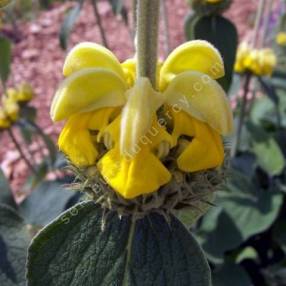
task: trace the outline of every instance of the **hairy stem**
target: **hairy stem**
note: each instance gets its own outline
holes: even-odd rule
[[[97,0],[91,0],[94,12],[94,13],[99,29],[102,40],[103,43],[106,48],[108,48],[108,44],[106,36],[102,23],[100,14],[98,8],[97,4]]]
[[[138,4],[137,13],[137,41],[136,45],[137,55],[137,77],[145,77],[149,78],[154,88],[156,88],[156,74],[157,64],[158,42],[159,11],[160,9],[160,0],[139,0],[137,6]]]

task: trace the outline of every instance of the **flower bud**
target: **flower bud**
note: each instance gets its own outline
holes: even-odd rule
[[[0,107],[0,129],[5,129],[9,127],[10,127],[11,123],[7,117],[3,109],[3,108]]]
[[[22,83],[18,88],[17,97],[17,101],[20,102],[27,102],[33,99],[34,95],[34,92],[30,84],[26,83]]]
[[[286,32],[281,32],[277,34],[276,39],[276,43],[281,46],[286,46]]]
[[[6,114],[10,121],[14,122],[18,119],[19,115],[19,106],[15,100],[11,97],[5,97],[2,99],[2,103],[5,114]]]

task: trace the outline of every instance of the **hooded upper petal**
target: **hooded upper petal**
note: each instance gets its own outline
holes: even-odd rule
[[[60,86],[53,100],[51,108],[51,118],[55,121],[59,121],[67,118],[75,113],[91,111],[104,107],[113,107],[122,105],[126,102],[125,93],[127,86],[123,80],[113,72],[105,69],[93,68],[87,68],[74,73],[65,80],[63,82]]]
[[[77,45],[71,50],[66,58],[63,69],[63,73],[65,77],[69,76],[75,72],[87,68],[103,68],[111,71],[117,74],[122,79],[124,79],[124,73],[119,61],[115,55],[111,51],[104,47],[95,43],[88,42],[84,42]]]
[[[160,90],[164,90],[168,85],[175,77],[181,73],[188,71],[197,71],[209,75],[212,79],[217,79],[224,76],[224,65],[223,60],[218,50],[212,45],[206,41],[200,40],[196,40],[194,41],[190,41],[176,48],[167,58],[163,64],[161,69],[160,76]]]
[[[197,72],[190,71],[179,74],[169,85],[164,94],[166,98],[166,103],[177,109],[182,110],[199,120],[206,123],[220,134],[226,135],[232,132],[233,124],[232,112],[224,91],[220,85],[215,80],[211,79],[208,75]]]

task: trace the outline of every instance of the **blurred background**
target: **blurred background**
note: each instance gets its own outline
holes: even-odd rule
[[[196,235],[207,255],[212,269],[215,286],[246,286],[251,285],[264,286],[286,286],[286,207],[285,203],[286,177],[285,159],[286,149],[286,0],[223,0],[218,4],[205,4],[203,0],[162,0],[160,29],[160,56],[163,60],[175,47],[190,39],[205,39],[211,41],[223,54],[228,75],[220,82],[228,94],[235,116],[236,132],[232,138],[227,138],[225,143],[232,148],[228,178],[216,200],[205,216],[193,224],[193,213],[183,212],[180,217]],[[51,123],[49,111],[52,98],[62,78],[62,66],[68,50],[79,42],[90,41],[103,44],[111,50],[123,61],[134,54],[134,30],[133,1],[113,0],[58,1],[54,0],[16,0],[0,12],[0,72],[2,83],[0,90],[1,97],[18,98],[9,102],[2,101],[0,112],[0,203],[13,209],[17,224],[12,215],[0,217],[0,285],[21,285],[25,269],[24,262],[28,243],[34,234],[53,219],[80,199],[80,194],[66,189],[65,185],[74,179],[66,168],[65,158],[57,150],[56,140],[63,125]],[[271,49],[276,61],[267,52],[262,61],[269,62],[271,72],[261,73],[250,70],[234,70],[235,60],[238,48],[242,42],[248,42],[256,49]],[[10,284],[8,264],[10,254],[19,257],[17,265],[9,265],[17,271],[14,281]],[[18,248],[8,243],[7,234],[16,236]],[[9,109],[11,122],[7,123],[4,116]],[[13,231],[6,223],[13,219]],[[203,209],[210,205],[204,204]]]

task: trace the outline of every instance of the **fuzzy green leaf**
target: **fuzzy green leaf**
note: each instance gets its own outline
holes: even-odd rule
[[[266,191],[262,189],[258,189],[254,184],[252,184],[248,176],[236,171],[232,173],[232,179],[227,187],[227,191],[219,193],[219,199],[218,204],[223,206],[224,209],[233,220],[245,241],[247,239],[251,236],[266,230],[271,226],[279,214],[279,212],[283,202],[283,194],[272,189],[271,191]]]
[[[260,127],[249,122],[247,126],[248,131],[251,135],[252,146],[252,150],[257,157],[257,164],[269,174],[272,176],[277,175],[281,173],[285,166],[285,161],[284,156],[278,144],[275,139]]]
[[[233,249],[239,245],[243,242],[243,238],[240,231],[234,223],[233,219],[220,207],[213,207],[203,218],[199,228],[197,231],[197,237],[199,240],[202,247],[206,253],[209,260],[210,260],[214,263],[223,263],[224,255],[225,252]]]
[[[25,268],[26,254],[29,242],[29,238],[25,224],[23,223],[23,219],[11,208],[6,205],[0,204],[0,285],[7,286],[22,286],[26,285],[25,278]]]
[[[155,285],[210,286],[210,271],[205,258],[199,246],[178,220],[172,218],[169,226],[162,216],[155,214],[150,215],[133,223],[130,217],[119,218],[114,212],[108,215],[104,230],[102,230],[102,209],[93,202],[89,201],[78,204],[66,212],[42,231],[34,240],[29,250],[28,265],[28,286],[35,286],[49,285],[58,286],[72,286],[127,285],[131,286],[136,285],[144,286]]]
[[[222,263],[223,259],[224,253],[237,247],[252,236],[267,230],[274,222],[278,216],[283,202],[283,194],[273,191],[267,191],[259,189],[250,181],[249,177],[237,171],[233,171],[231,175],[231,180],[224,191],[218,192],[217,199],[215,203],[218,207],[213,207],[203,218],[198,230],[197,235],[201,242],[203,248],[206,252],[209,259],[215,263]]]
[[[43,226],[49,223],[64,211],[67,204],[72,197],[76,194],[72,191],[64,189],[63,182],[57,181],[45,181],[38,185],[36,189],[21,203],[20,208],[20,212],[27,222],[27,223],[40,226]]]

